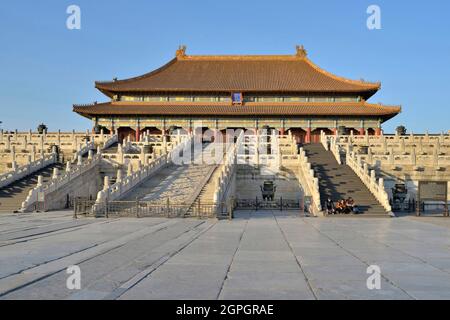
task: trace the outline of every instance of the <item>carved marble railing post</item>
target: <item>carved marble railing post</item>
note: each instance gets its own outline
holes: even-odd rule
[[[105,191],[109,189],[110,185],[110,180],[109,176],[105,175],[104,179],[104,183],[103,190],[105,190]]]
[[[411,153],[410,160],[411,161],[411,165],[415,167],[417,163],[417,160],[415,148],[413,148]]]
[[[16,160],[16,153],[15,146],[12,146],[11,149],[11,162],[15,162]]]
[[[59,175],[59,169],[57,168],[53,168],[52,179],[54,180],[58,179]]]
[[[60,149],[61,147],[61,130],[58,130],[57,137],[57,144]]]
[[[383,152],[386,154],[388,151],[388,146],[387,141],[385,137],[381,137],[382,141],[383,148]]]
[[[167,152],[167,136],[165,135],[163,135],[163,154],[166,154]]]
[[[370,165],[374,164],[373,163],[373,155],[371,150],[369,147],[368,151],[367,160]]]
[[[10,136],[8,135],[6,135],[5,148],[6,150],[10,150],[11,149],[11,145]]]
[[[119,143],[118,146],[117,150],[118,156],[118,160],[119,164],[124,164],[124,156],[123,147],[121,143]]]
[[[36,161],[36,146],[34,145],[32,146],[31,157],[33,162]]]
[[[92,161],[94,154],[93,150],[89,150],[88,153],[88,160],[91,161]]]
[[[41,187],[43,184],[43,177],[44,176],[40,175],[38,177],[37,187]]]
[[[389,164],[391,167],[395,165],[395,159],[394,150],[391,146],[389,154]]]
[[[127,172],[127,176],[129,176],[133,175],[133,167],[131,163],[131,162],[128,163]]]
[[[140,153],[139,158],[142,163],[146,164],[146,155],[144,151],[144,147],[142,146],[140,149]]]
[[[435,168],[439,168],[439,158],[438,147],[432,150],[434,151],[433,152],[433,165]],[[437,144],[437,146],[438,146],[439,145],[439,141]]]
[[[399,140],[400,146],[400,150],[402,154],[406,154],[406,147],[405,138],[400,138],[400,142]]]
[[[40,138],[40,150],[42,155],[45,151],[44,150],[44,140],[45,142],[44,137],[44,135],[41,135]]]
[[[423,154],[423,142],[421,138],[418,143],[418,151],[420,155]]]
[[[116,182],[120,183],[121,182],[122,182],[123,177],[122,170],[120,169],[118,169],[117,172]]]

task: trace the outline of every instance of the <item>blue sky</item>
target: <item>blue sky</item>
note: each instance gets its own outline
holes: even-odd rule
[[[83,130],[91,126],[90,121],[72,113],[72,104],[107,100],[94,87],[94,80],[109,80],[114,77],[125,78],[142,74],[154,69],[172,59],[178,46],[185,43],[188,54],[294,54],[296,44],[303,44],[308,51],[310,59],[326,70],[348,78],[382,82],[382,90],[370,101],[403,105],[402,114],[386,123],[384,127],[389,132],[402,123],[413,132],[423,132],[428,129],[433,133],[450,130],[450,103],[447,95],[450,91],[450,0],[412,1],[357,0],[235,1],[198,1],[90,0],[43,0],[39,1],[1,0],[0,7],[0,120],[4,129],[35,129],[39,123],[45,122],[50,130],[69,129]],[[369,31],[366,26],[367,8],[371,3],[381,7],[382,30]],[[72,4],[80,6],[82,15],[81,30],[66,29],[67,7]]]

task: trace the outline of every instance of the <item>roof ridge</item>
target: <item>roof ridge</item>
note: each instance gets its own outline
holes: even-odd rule
[[[178,56],[177,59],[180,60],[213,60],[211,61],[218,60],[275,60],[287,60],[292,61],[305,59],[296,55],[240,55],[236,54],[234,55],[192,55]]]

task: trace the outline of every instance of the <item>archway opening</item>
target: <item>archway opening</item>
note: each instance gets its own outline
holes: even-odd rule
[[[346,128],[346,135],[351,135],[351,134],[355,135],[359,135],[359,130],[354,128]]]
[[[145,127],[140,131],[143,133],[148,133],[150,135],[160,135],[162,134],[162,130],[161,130],[156,127]]]
[[[326,135],[333,135],[334,133],[331,129],[327,128],[315,128],[311,133],[311,143],[320,143],[321,134],[322,130]]]
[[[128,136],[130,139],[130,141],[136,141],[136,131],[133,129],[129,127],[121,127],[117,129],[117,131],[119,143],[123,143],[123,142]]]
[[[371,128],[368,128],[367,131],[369,136],[375,136],[376,134],[376,133],[375,129]]]
[[[294,138],[297,144],[301,144],[305,143],[306,139],[306,132],[304,129],[300,128],[290,128],[286,131],[289,133],[290,132]]]

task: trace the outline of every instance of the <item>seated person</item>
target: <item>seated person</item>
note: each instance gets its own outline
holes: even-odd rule
[[[335,207],[333,201],[332,202],[331,198],[328,198],[325,205],[327,212],[327,214],[335,214]]]
[[[349,197],[345,202],[346,202],[346,205],[350,212],[353,212],[354,210],[355,204],[353,199],[351,198],[353,197]]]
[[[340,214],[344,213],[345,208],[343,203],[341,199],[340,202],[339,200],[336,206],[336,213]]]
[[[351,209],[348,206],[346,202],[346,200],[341,200],[342,206],[343,210],[342,208],[342,213],[346,214],[350,214],[351,213]]]

